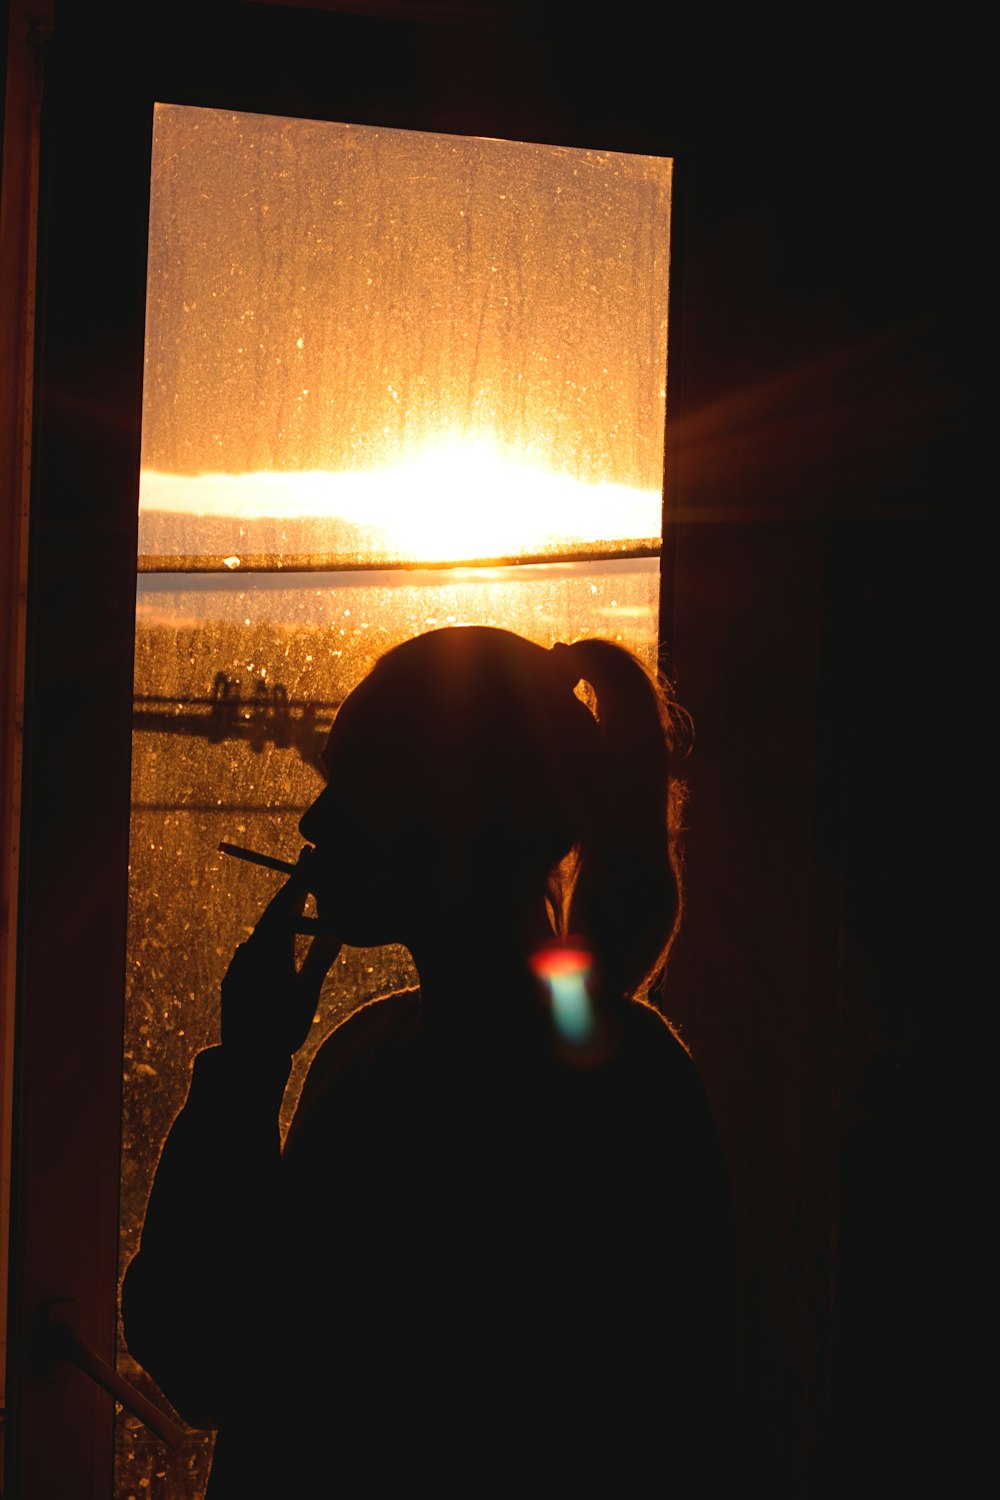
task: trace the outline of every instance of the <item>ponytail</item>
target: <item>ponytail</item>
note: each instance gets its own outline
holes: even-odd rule
[[[677,739],[686,722],[667,692],[631,652],[609,641],[590,639],[548,648],[496,627],[472,626],[432,631],[399,644],[379,660],[366,691],[381,713],[379,743],[390,747],[393,795],[405,821],[408,848],[420,851],[424,896],[443,908],[474,900],[476,907],[521,922],[547,888],[549,921],[556,936],[584,938],[593,952],[602,990],[609,1000],[645,994],[662,967],[679,924],[681,908],[678,842],[682,788],[676,775]]]
[[[553,670],[571,691],[582,681],[588,686],[598,735],[591,737],[587,794],[581,798],[580,841],[556,874],[554,906],[560,915],[563,932],[586,936],[594,951],[606,995],[644,995],[663,967],[681,919],[679,832],[683,789],[675,773],[679,734],[687,722],[665,686],[657,682],[634,655],[614,643],[593,638],[551,648]]]

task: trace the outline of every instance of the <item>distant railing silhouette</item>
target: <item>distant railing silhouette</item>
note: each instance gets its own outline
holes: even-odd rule
[[[255,753],[261,753],[268,743],[278,749],[295,749],[305,762],[321,770],[321,754],[340,700],[332,701],[290,698],[284,685],[257,680],[251,695],[243,697],[239,680],[219,671],[215,677],[209,697],[136,694],[133,701],[133,730],[204,738],[213,745],[229,740],[246,740]]]

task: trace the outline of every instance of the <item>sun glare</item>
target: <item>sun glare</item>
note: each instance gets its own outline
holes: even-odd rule
[[[509,452],[492,439],[452,437],[429,442],[404,463],[364,472],[310,472],[180,475],[143,471],[140,502],[142,511],[255,521],[267,518],[287,524],[320,520],[370,528],[383,559],[431,562],[486,560],[535,554],[558,547],[655,538],[660,534],[660,494],[617,484],[586,483]]]
[[[488,440],[453,439],[427,446],[412,461],[386,473],[387,489],[382,520],[386,546],[400,555],[443,561],[511,556],[577,543],[658,536],[660,528],[660,497],[618,485],[588,484],[510,455]]]

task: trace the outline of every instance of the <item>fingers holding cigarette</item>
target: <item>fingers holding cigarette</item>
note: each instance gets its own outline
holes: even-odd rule
[[[231,843],[223,841],[218,844],[219,852],[246,862],[290,876],[300,873],[300,868],[297,864]],[[299,934],[313,936],[326,932],[319,919],[300,915],[297,919],[294,931]]]

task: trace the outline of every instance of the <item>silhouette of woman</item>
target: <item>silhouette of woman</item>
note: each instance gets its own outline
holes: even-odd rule
[[[138,1253],[123,1284],[127,1344],[189,1422],[220,1429],[208,1496],[388,1495],[418,1487],[463,1496],[557,1485],[617,1494],[713,1493],[728,1440],[732,1258],[727,1182],[705,1096],[686,1049],[643,994],[662,966],[681,915],[676,846],[679,792],[671,761],[677,714],[637,660],[617,645],[593,639],[546,650],[506,631],[472,627],[430,632],[390,651],[341,707],[324,753],[328,785],[300,822],[309,848],[232,962],[222,987],[222,1043],[197,1058],[188,1099],[163,1148]],[[315,1057],[282,1154],[277,1115],[291,1060],[311,1027],[321,983],[341,943],[408,945],[421,989],[375,1000],[336,1028]],[[323,931],[296,972],[294,928],[311,891]]]

